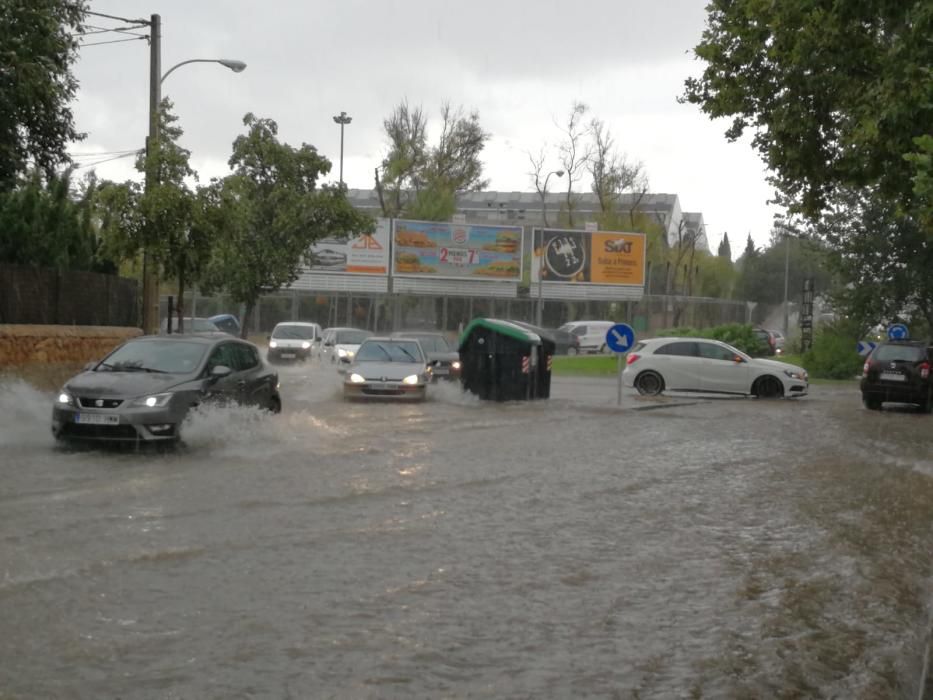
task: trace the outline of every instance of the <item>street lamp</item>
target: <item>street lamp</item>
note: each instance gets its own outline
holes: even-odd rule
[[[247,63],[233,59],[189,59],[176,64],[162,75],[160,80],[160,84],[165,81],[168,76],[175,70],[181,66],[191,63],[216,63],[220,64],[236,73],[240,73],[246,69]]]
[[[146,155],[157,152],[160,136],[160,119],[161,85],[170,74],[178,68],[189,63],[204,62],[218,63],[237,73],[241,72],[247,67],[243,61],[228,59],[191,59],[178,63],[162,75],[161,70],[161,16],[153,13],[148,23],[150,28],[150,88],[149,133]],[[145,334],[155,334],[158,330],[159,315],[158,278],[154,264],[146,248],[143,255],[143,330]],[[146,179],[146,189],[152,187],[158,180],[157,165],[152,158],[147,158]]]
[[[544,242],[544,229],[541,229],[540,238],[538,245],[541,251],[538,273],[538,296],[536,314],[536,326],[541,327],[543,323],[543,279],[545,259]],[[564,170],[558,170],[547,173],[542,190],[542,210],[544,226],[548,227],[546,212],[546,205],[547,187],[549,179],[553,174],[561,178],[564,174]]]
[[[343,110],[339,115],[333,117],[334,122],[340,125],[340,150],[339,173],[340,183],[343,187],[343,164],[344,142],[344,127],[352,122],[352,117],[348,116]]]

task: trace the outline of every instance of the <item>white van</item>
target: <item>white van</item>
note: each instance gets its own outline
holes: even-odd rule
[[[570,333],[579,338],[581,353],[592,352],[609,352],[605,342],[606,334],[615,323],[610,321],[583,321],[565,322],[559,329]]]

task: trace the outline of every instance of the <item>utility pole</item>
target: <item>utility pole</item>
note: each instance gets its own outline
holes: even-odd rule
[[[785,230],[784,234],[785,242],[785,260],[784,283],[783,316],[783,334],[786,340],[788,336],[789,328],[788,293],[789,283],[789,243],[790,237]]]
[[[150,189],[157,184],[159,175],[158,161],[159,157],[160,126],[159,119],[161,96],[161,19],[159,14],[152,14],[150,20],[150,87],[149,132],[146,153],[146,190]],[[157,333],[159,320],[158,270],[147,246],[144,250],[143,265],[143,332],[148,335]]]
[[[340,183],[342,187],[344,183],[343,176],[343,164],[344,142],[344,127],[352,122],[352,118],[343,111],[338,115],[333,117],[334,122],[340,125],[340,150],[339,173]]]

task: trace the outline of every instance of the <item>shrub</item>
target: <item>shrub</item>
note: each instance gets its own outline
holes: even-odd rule
[[[658,336],[688,337],[705,338],[719,340],[753,356],[764,354],[765,349],[755,335],[751,325],[743,324],[728,324],[704,329],[696,329],[687,327],[664,330],[660,332]]]
[[[803,355],[803,365],[814,378],[833,379],[851,379],[859,374],[864,360],[855,351],[856,341],[848,331],[842,328],[831,326],[827,326],[816,335],[810,350]]]

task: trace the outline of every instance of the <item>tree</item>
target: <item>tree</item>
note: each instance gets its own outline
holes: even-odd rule
[[[558,148],[560,164],[566,178],[567,189],[565,205],[569,228],[574,226],[573,215],[576,204],[576,200],[573,195],[574,185],[580,179],[582,171],[589,160],[590,155],[583,141],[586,135],[586,127],[582,124],[588,108],[583,102],[574,102],[564,125],[560,127],[563,133],[563,139]]]
[[[863,331],[876,324],[914,318],[925,323],[929,331],[933,329],[933,241],[914,218],[901,216],[896,206],[873,189],[845,190],[834,200],[832,209],[821,221],[811,227],[811,231],[830,248],[829,265],[846,283],[835,289],[831,297],[839,310],[856,321]]]
[[[372,227],[373,223],[369,217],[355,211],[349,203],[341,186],[318,186],[318,179],[330,171],[331,163],[312,146],[303,143],[299,149],[279,141],[277,123],[271,119],[259,118],[250,113],[242,120],[249,131],[235,140],[229,164],[233,173],[222,180],[214,180],[207,192],[201,225],[210,227],[216,237],[209,275],[212,286],[225,288],[232,298],[246,307],[242,327],[245,338],[253,310],[261,293],[274,291],[296,280],[303,263],[309,262],[311,244],[324,237],[343,237]]]
[[[731,261],[731,247],[728,236],[728,233],[724,233],[723,238],[718,248],[718,257],[726,259]]]
[[[162,101],[159,114],[160,126],[160,140],[148,153],[137,160],[136,168],[141,172],[151,171],[155,176],[145,189],[137,182],[131,180],[121,184],[107,183],[101,187],[98,209],[102,228],[105,232],[109,252],[123,259],[135,258],[144,250],[148,251],[152,264],[160,266],[162,275],[177,282],[177,329],[183,331],[185,289],[202,277],[210,260],[213,228],[195,224],[195,214],[209,198],[196,194],[187,183],[198,178],[189,165],[190,152],[177,144],[183,133],[172,110],[173,104],[166,98]]]
[[[587,164],[587,168],[591,175],[591,190],[597,197],[602,214],[615,212],[621,195],[628,192],[636,193],[634,205],[636,209],[648,186],[643,164],[639,162],[630,162],[624,154],[620,154],[616,148],[611,132],[601,119],[593,118],[588,129],[593,139]],[[634,226],[634,213],[630,210],[630,218]]]
[[[30,165],[50,178],[58,166],[69,161],[66,151],[68,144],[83,137],[75,130],[73,114],[68,105],[75,96],[78,84],[70,70],[77,57],[78,42],[75,34],[81,30],[87,4],[82,0],[4,0],[0,13],[0,136],[0,191],[12,189],[17,183],[17,175],[24,174]]]
[[[427,120],[421,107],[413,109],[403,101],[383,123],[389,147],[382,164],[382,177],[376,172],[376,186],[384,217],[409,216],[431,220],[447,220],[456,210],[456,196],[458,192],[480,190],[489,183],[482,177],[483,165],[480,156],[490,136],[480,125],[478,112],[464,113],[462,107],[455,110],[447,103],[441,106],[441,131],[436,145],[429,148],[427,137]]]
[[[110,272],[115,268],[101,247],[92,213],[97,187],[95,180],[90,178],[77,193],[72,192],[71,170],[48,178],[35,171],[15,189],[0,193],[0,261],[14,264],[53,267],[62,269]]]
[[[916,152],[914,139],[930,134],[933,115],[931,88],[933,81],[933,4],[925,0],[902,0],[898,2],[835,2],[807,0],[710,0],[706,29],[695,53],[706,65],[700,78],[687,79],[683,99],[697,105],[712,118],[732,117],[726,136],[735,141],[749,128],[754,130],[752,143],[775,174],[773,180],[789,205],[814,220],[826,208],[836,187],[873,188],[877,195],[908,211],[929,204],[929,192],[915,192],[913,164],[903,156]]]

